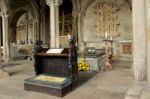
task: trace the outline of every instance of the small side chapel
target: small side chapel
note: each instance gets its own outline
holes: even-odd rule
[[[110,72],[115,68],[114,64],[117,62],[124,62],[133,64],[128,68],[131,68],[134,78],[137,83],[133,84],[141,87],[139,83],[144,81],[144,86],[150,85],[150,61],[149,63],[150,56],[149,51],[150,47],[149,43],[150,39],[150,29],[149,31],[150,24],[150,20],[149,16],[150,10],[150,1],[146,0],[79,0],[0,0],[0,69],[2,64],[12,62],[20,60],[33,60],[34,66],[35,71],[39,73],[50,72],[45,70],[51,68],[53,69],[55,67],[47,67],[44,65],[52,62],[46,58],[49,57],[45,55],[47,49],[64,49],[60,55],[49,55],[52,56],[59,57],[57,61],[62,62],[61,59],[65,61],[68,66],[74,66],[66,69],[66,66],[60,70],[56,71],[59,75],[64,74],[68,71],[67,77],[73,77],[69,79],[69,87],[74,88],[72,81],[75,85],[78,81],[78,72],[83,71],[95,71],[99,73],[102,71],[107,71],[107,67]],[[131,87],[127,92],[125,98],[128,99],[134,99],[134,97],[138,97],[142,94],[136,96],[136,94],[130,93]],[[44,69],[41,69],[38,64],[45,66]],[[55,74],[52,70],[50,73]],[[62,69],[64,70],[59,74]],[[36,62],[40,60],[40,63]],[[142,86],[143,90],[145,88]],[[42,61],[42,57],[44,57]],[[142,89],[139,91],[143,91]],[[74,68],[75,70],[71,69]]]

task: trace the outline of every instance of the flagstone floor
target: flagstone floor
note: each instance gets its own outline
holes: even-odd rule
[[[123,62],[122,64],[121,62],[119,63],[114,64],[114,67],[112,71],[105,71],[107,72],[100,71],[99,73],[91,72],[79,72],[79,85],[76,89],[65,96],[62,99],[120,99],[124,99],[125,95],[125,94],[127,90],[131,84],[133,80],[133,76],[132,73],[130,64],[126,64]],[[2,64],[2,69],[7,72],[9,73],[10,77],[0,77],[0,99],[61,99],[61,98],[56,97],[48,94],[34,92],[26,91],[24,89],[24,79],[34,76],[33,61],[29,61],[25,60],[26,61],[17,61],[13,62],[5,63]],[[2,75],[0,75],[0,76],[4,76]]]

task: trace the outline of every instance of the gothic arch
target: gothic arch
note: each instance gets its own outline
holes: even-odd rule
[[[40,16],[39,12],[39,8],[37,4],[34,0],[25,0],[29,5],[31,9],[32,15],[33,13],[33,17],[39,20]]]
[[[96,0],[83,0],[81,6],[82,7],[81,10],[81,14],[83,14],[87,11],[86,10],[90,5],[91,4]]]
[[[73,8],[73,10],[77,10],[78,8],[78,0],[71,0]]]
[[[28,9],[27,9],[23,7],[24,8],[22,8],[15,10],[11,16],[12,16],[10,19],[10,27],[15,26],[16,26],[17,21],[21,15],[22,15],[27,12],[28,12]]]
[[[20,17],[25,13],[30,11],[31,14],[33,18],[36,22],[40,22],[40,13],[39,15],[40,11],[39,13],[39,8],[37,4],[34,0],[23,0],[26,2],[27,6],[21,7],[19,9],[15,9],[11,12],[14,12],[9,14],[11,14],[11,17],[9,17],[10,27],[10,35],[13,35],[11,34],[16,32],[16,28],[15,30],[17,22]],[[37,35],[41,32],[39,31],[38,31],[40,27],[40,23],[37,23],[37,24],[39,28],[36,29],[38,29],[36,33]],[[15,38],[12,38],[12,41],[15,41]]]
[[[1,11],[7,11],[8,9],[8,0],[0,0],[0,5]]]
[[[85,13],[87,9],[90,5],[91,4],[96,0],[84,0],[80,3],[82,3],[81,7],[82,5],[81,12],[82,14],[86,14]],[[132,8],[132,0],[123,0],[129,5],[131,11]]]
[[[18,9],[13,15],[10,20],[10,33],[11,37],[10,42],[16,41],[16,37],[15,39],[16,33],[16,27],[18,19],[25,13],[28,12],[26,9]],[[12,33],[13,33],[13,34],[12,35]],[[15,34],[14,35],[14,33],[15,33]]]

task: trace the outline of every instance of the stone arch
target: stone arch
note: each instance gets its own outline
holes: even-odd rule
[[[82,3],[81,7],[82,5],[81,12],[82,14],[86,14],[85,13],[87,9],[90,5],[91,4],[96,0],[83,0]],[[131,5],[132,1],[133,0],[124,0],[129,6],[131,11],[132,8],[132,3]]]
[[[36,31],[36,39],[39,39],[41,35],[40,36],[41,32],[40,34],[41,28],[41,20],[40,9],[35,1],[36,0],[25,0],[29,5],[29,6],[31,9],[32,15],[33,13],[33,18],[34,18],[37,26]]]
[[[78,10],[78,1],[80,0],[71,0],[73,8],[73,10]]]
[[[40,19],[39,8],[37,4],[34,0],[25,0],[28,4],[31,9],[32,15],[33,13],[33,17],[39,19],[39,17]]]
[[[7,7],[8,3],[8,0],[0,0],[0,5],[1,11],[7,11],[8,9],[8,5]]]
[[[15,10],[15,11],[12,16],[10,20],[10,27],[15,26],[16,26],[17,21],[21,15],[25,14],[24,13],[28,12],[28,9],[24,8],[19,9]]]
[[[15,35],[16,31],[16,27],[18,19],[25,13],[29,11],[28,10],[23,8],[21,9],[19,9],[15,11],[10,20],[10,33],[11,37],[10,42],[15,41],[16,41],[16,37],[15,39],[16,33]]]
[[[30,11],[33,18],[35,22],[38,22],[36,23],[38,28],[36,28],[36,35],[39,35],[40,33],[40,13],[39,15],[40,11],[39,13],[39,8],[37,4],[34,0],[24,0],[27,4],[29,6],[21,7],[18,9],[13,10],[13,13],[11,13],[11,17],[9,17],[9,19],[10,25],[9,23],[10,29],[10,35],[13,35],[11,34],[16,32],[15,27],[16,29],[16,25],[18,20],[21,16],[22,15],[25,13]],[[15,41],[15,38],[14,38],[10,41]],[[14,35],[15,37],[15,34]]]

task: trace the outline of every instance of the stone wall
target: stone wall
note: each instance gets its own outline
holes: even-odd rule
[[[130,54],[122,54],[122,44],[131,44],[131,51],[132,49],[132,41],[133,37],[132,28],[132,13],[129,7],[128,3],[127,3],[123,0],[122,0],[115,2],[112,0],[106,0],[104,1],[109,3],[111,2],[116,3],[117,6],[119,11],[117,12],[118,18],[120,24],[118,30],[120,34],[120,36],[115,39],[114,46],[114,52],[117,57],[123,59],[128,59],[132,60],[132,53]],[[96,26],[97,18],[95,13],[95,8],[96,4],[100,3],[103,1],[101,0],[96,0],[90,4],[86,10],[85,17],[84,15],[83,22],[83,35],[82,39],[83,39],[87,47],[94,47],[98,49],[102,48],[104,45],[104,44],[101,38],[96,37]]]
[[[33,24],[33,20],[31,14],[28,14],[28,21],[26,18],[26,13],[22,15],[19,19],[17,23],[16,34],[16,38],[17,44],[22,45],[24,45],[27,41],[27,32],[28,34],[28,44],[34,44],[34,37]],[[28,28],[27,26],[28,24]]]

